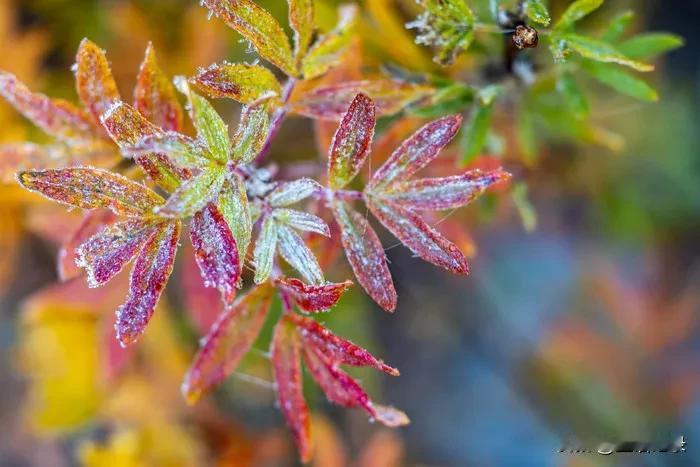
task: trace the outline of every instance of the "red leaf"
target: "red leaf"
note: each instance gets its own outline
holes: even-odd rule
[[[125,346],[134,342],[140,337],[151,318],[173,268],[180,232],[180,221],[162,223],[156,227],[144,246],[137,258],[131,273],[129,292],[126,302],[117,311],[117,322],[115,327],[120,345]]]
[[[461,115],[453,115],[428,123],[406,140],[393,152],[388,161],[375,172],[368,186],[369,190],[376,191],[381,190],[395,182],[405,180],[431,162],[438,154],[453,138],[460,129],[462,119]]]
[[[220,314],[221,302],[221,298],[220,294],[217,290],[205,287],[200,274],[191,245],[186,245],[181,260],[180,274],[182,294],[187,314],[195,325],[200,335],[205,335],[213,325]]]
[[[145,57],[139,72],[135,89],[135,108],[149,121],[162,128],[169,131],[182,131],[184,114],[176,95],[174,86],[158,65],[153,44],[149,43],[146,50]]]
[[[77,92],[86,109],[92,114],[95,122],[100,122],[101,116],[117,102],[121,100],[117,87],[104,51],[91,41],[84,38],[79,47],[76,59],[75,73]]]
[[[373,418],[389,426],[394,427],[409,424],[409,418],[402,412],[393,408],[374,404],[359,383],[332,363],[322,354],[316,350],[305,346],[303,354],[306,365],[314,379],[324,392],[329,401],[350,408],[362,408]]]
[[[493,185],[510,179],[511,175],[501,170],[486,172],[476,169],[460,175],[438,178],[423,179],[412,181],[401,182],[393,186],[391,192],[382,195],[382,197],[400,204],[409,209],[422,210],[444,210],[457,208],[468,204],[483,193],[486,189]]]
[[[203,393],[222,381],[233,372],[243,357],[254,343],[265,321],[273,295],[273,288],[267,283],[257,287],[235,301],[233,305],[221,315],[202,342],[200,349],[182,384],[182,392],[189,403],[193,404],[200,398]]]
[[[371,367],[393,376],[399,376],[399,371],[374,357],[371,353],[347,340],[339,337],[313,319],[290,313],[288,317],[297,327],[305,346],[314,349],[334,365],[343,364],[360,367]]]
[[[89,239],[78,247],[76,265],[87,270],[87,282],[90,287],[97,287],[107,282],[122,270],[141,249],[153,232],[154,225],[152,221],[133,219],[108,226]]]
[[[240,277],[239,254],[234,237],[225,219],[215,204],[211,203],[194,215],[190,228],[190,238],[195,251],[195,257],[206,287],[214,287],[219,290],[225,303],[230,304],[235,297],[236,290]]]
[[[291,278],[277,279],[275,282],[278,288],[294,301],[303,311],[311,313],[325,311],[334,306],[338,301],[343,293],[352,285],[352,281],[346,281],[342,283],[330,283],[322,285],[312,285],[306,284],[299,279]]]
[[[75,250],[88,239],[107,226],[115,222],[117,217],[109,210],[95,210],[86,214],[77,230],[71,236],[66,243],[62,245],[58,254],[57,269],[59,280],[64,281],[74,278],[81,274],[80,268],[76,264],[76,254]]]
[[[376,112],[374,104],[370,98],[363,94],[358,94],[352,102],[344,116],[333,139],[330,151],[328,166],[328,176],[330,187],[335,190],[343,188],[357,175],[370,152],[376,121]]]
[[[397,303],[397,296],[387,264],[386,256],[378,236],[364,217],[355,211],[345,202],[335,200],[332,207],[335,219],[341,229],[341,240],[348,260],[358,281],[374,301],[387,311],[394,311]]]
[[[385,200],[380,200],[373,197],[368,197],[367,204],[374,216],[404,244],[415,254],[424,260],[458,274],[469,274],[469,269],[466,259],[458,247],[446,239],[436,230],[427,224],[420,216],[398,204]]]
[[[303,384],[300,358],[301,348],[299,338],[294,326],[287,319],[282,318],[276,326],[271,347],[271,359],[276,383],[279,406],[293,434],[302,462],[308,462],[311,454],[310,423],[308,408],[303,397]]]

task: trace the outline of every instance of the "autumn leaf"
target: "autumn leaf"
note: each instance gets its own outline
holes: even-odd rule
[[[294,32],[294,56],[298,67],[301,60],[307,53],[312,40],[315,28],[315,13],[314,0],[288,0],[289,8],[289,23]]]
[[[272,72],[260,65],[238,64],[225,63],[220,65],[216,64],[210,66],[190,80],[209,96],[217,98],[229,98],[245,104],[251,104],[264,97],[270,95],[281,96],[282,91],[279,83]]]
[[[121,100],[117,87],[104,51],[88,39],[84,39],[79,47],[76,58],[75,73],[77,93],[85,107],[92,116],[95,123],[99,123],[101,116],[117,102]]]
[[[153,45],[149,42],[137,78],[137,82],[134,92],[135,109],[148,120],[163,130],[177,132],[182,131],[184,115],[182,108],[177,98],[174,86],[158,65]]]
[[[301,61],[301,68],[305,80],[316,78],[324,74],[339,64],[347,50],[351,42],[353,31],[358,14],[356,5],[344,5],[339,8],[339,22],[333,30],[319,38]]]
[[[340,283],[328,283],[321,285],[306,284],[299,279],[291,278],[274,280],[277,288],[281,291],[298,306],[300,310],[309,313],[313,313],[327,311],[335,305],[346,290],[352,285],[352,281],[347,281]]]

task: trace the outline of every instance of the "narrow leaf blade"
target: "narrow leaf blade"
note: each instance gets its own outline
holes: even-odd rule
[[[469,122],[465,125],[465,129],[461,139],[462,153],[460,164],[465,166],[481,153],[485,146],[491,125],[493,110],[493,102],[485,105],[481,104],[477,104],[473,111]]]
[[[618,50],[629,58],[637,60],[647,60],[684,46],[684,39],[677,35],[669,33],[652,32],[638,35],[627,40],[618,45]]]
[[[654,66],[631,59],[627,57],[615,47],[605,42],[595,39],[575,34],[564,34],[557,37],[565,43],[567,47],[572,49],[585,58],[599,62],[610,63],[614,63],[632,68],[638,71],[645,72],[652,71]]]
[[[323,188],[319,183],[312,179],[308,178],[302,178],[290,182],[286,182],[281,184],[277,187],[268,195],[267,199],[271,206],[276,207],[283,207],[291,205],[303,200],[315,193],[319,191]]]
[[[529,18],[535,22],[540,24],[544,26],[549,26],[551,19],[549,13],[545,4],[542,0],[527,0],[525,3],[525,12]]]
[[[289,10],[289,23],[294,32],[295,56],[297,64],[305,56],[310,45],[313,37],[315,26],[315,13],[314,0],[288,0]]]
[[[260,233],[256,243],[254,251],[255,273],[254,282],[258,284],[265,282],[271,273],[273,267],[278,238],[278,228],[272,216],[267,216],[263,221]]]
[[[278,247],[280,254],[284,260],[300,273],[305,280],[312,284],[321,284],[325,282],[320,266],[314,254],[306,245],[301,237],[285,225],[277,224]]]
[[[179,132],[183,130],[184,112],[177,98],[174,86],[158,65],[153,44],[149,43],[146,50],[144,59],[140,68],[134,93],[135,107],[147,120],[167,131]]]
[[[245,107],[242,112],[241,120],[232,140],[232,160],[239,162],[241,164],[247,164],[253,162],[261,152],[267,140],[270,123],[270,116],[266,106],[262,104]]]
[[[218,195],[225,180],[225,174],[223,170],[213,169],[205,172],[184,182],[168,199],[157,211],[159,215],[166,217],[181,218],[190,217],[203,208],[210,202],[215,200]]]
[[[238,175],[236,175],[225,182],[219,195],[218,206],[226,221],[235,239],[239,254],[239,260],[241,269],[245,260],[250,242],[252,233],[252,224],[251,217],[245,185]]]
[[[274,217],[278,222],[301,231],[318,233],[327,237],[330,237],[330,230],[328,226],[322,219],[315,215],[300,211],[283,208],[278,208],[273,211]]]
[[[658,100],[658,93],[646,83],[616,66],[592,62],[585,62],[582,67],[584,71],[598,81],[621,93],[640,100],[654,102]]]
[[[562,30],[570,28],[576,22],[588,15],[597,9],[602,5],[604,0],[577,0],[570,5],[554,26],[554,30]]]
[[[347,51],[350,45],[357,15],[357,7],[354,5],[345,5],[340,7],[339,12],[339,21],[334,30],[319,38],[302,61],[302,72],[305,79],[312,79],[321,76],[339,64]]]
[[[117,87],[104,51],[91,41],[84,38],[79,47],[76,58],[75,73],[77,92],[86,109],[93,117],[95,122],[99,122],[102,115],[106,112],[117,102],[121,100]]]
[[[192,80],[199,88],[212,98],[229,98],[244,104],[250,104],[263,97],[272,94],[281,96],[282,92],[280,84],[271,71],[259,65],[225,63],[212,65],[195,76]]]

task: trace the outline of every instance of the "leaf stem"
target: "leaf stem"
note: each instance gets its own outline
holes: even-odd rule
[[[288,112],[287,104],[296,84],[296,79],[291,77],[290,76],[285,84],[282,93],[282,105],[274,111],[265,141],[255,160],[256,164],[260,164],[265,158],[269,152],[272,142],[277,135],[281,127],[281,125]]]

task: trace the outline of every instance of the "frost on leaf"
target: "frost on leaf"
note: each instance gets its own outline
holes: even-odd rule
[[[279,83],[272,72],[260,65],[238,64],[226,63],[222,64],[215,64],[197,74],[191,81],[204,92],[212,98],[230,98],[244,104],[250,104],[263,97],[270,94],[281,96],[282,91]]]
[[[293,278],[277,279],[275,283],[278,289],[282,291],[286,297],[290,299],[303,311],[309,313],[313,313],[330,310],[336,304],[344,292],[352,285],[352,281],[347,281],[340,283],[328,283],[320,285],[313,285],[307,284],[298,279]]]
[[[253,289],[245,295],[238,298],[230,308],[226,309],[213,326],[203,340],[199,351],[185,377],[182,387],[183,394],[189,403],[193,404],[200,398],[203,393],[222,381],[234,371],[242,358],[249,350],[258,336],[267,316],[273,295],[273,288],[268,284],[264,284]]]
[[[171,222],[163,222],[154,229],[138,256],[133,267],[130,278],[129,293],[126,301],[116,312],[117,320],[115,327],[118,341],[123,346],[133,343],[141,336],[152,316],[158,302],[172,271],[180,233],[180,224],[178,220]]]
[[[394,311],[397,303],[397,296],[387,264],[387,260],[381,243],[376,233],[364,217],[355,211],[345,202],[335,200],[332,207],[334,216],[341,229],[341,240],[347,258],[358,281],[374,301],[387,311]]]
[[[305,280],[312,284],[321,284],[325,282],[323,273],[314,254],[306,245],[301,237],[294,231],[290,228],[282,224],[277,224],[277,243],[280,254],[284,260],[300,273]]]
[[[441,65],[451,65],[456,59],[459,53],[467,49],[473,40],[474,36],[474,15],[465,0],[418,0],[419,4],[426,10],[415,20],[407,24],[407,28],[417,29],[419,33],[416,39],[416,43],[426,45],[434,48],[436,52],[434,61]]]
[[[371,149],[376,121],[376,111],[373,101],[363,94],[358,94],[350,105],[341,122],[331,144],[328,166],[328,176],[330,188],[336,190],[345,187],[360,171]]]
[[[289,23],[294,32],[294,54],[297,66],[301,58],[305,56],[312,40],[315,28],[315,15],[314,0],[288,0],[289,10]]]
[[[104,51],[91,41],[84,39],[79,46],[76,58],[75,74],[77,93],[85,107],[93,117],[95,122],[99,122],[102,115],[110,109],[112,105],[121,100],[117,87]]]
[[[225,172],[221,170],[214,170],[210,171],[206,171],[184,182],[168,199],[162,207],[158,208],[158,214],[167,217],[177,218],[190,217],[203,208],[210,202],[215,200],[225,181]]]
[[[353,32],[358,14],[358,10],[356,5],[342,5],[339,9],[339,19],[338,23],[334,29],[317,40],[302,61],[302,72],[305,80],[312,79],[322,75],[339,64],[349,47],[353,36]]]
[[[308,197],[322,189],[321,185],[313,179],[306,178],[302,178],[290,182],[286,182],[281,184],[277,187],[268,195],[267,199],[271,206],[276,207],[282,207],[294,204]]]
[[[265,10],[259,6],[252,0],[202,0],[201,4],[206,7],[229,26],[240,34],[254,46],[260,56],[276,66],[289,76],[296,76],[296,68],[288,38],[284,30],[276,20]]]
[[[246,257],[252,234],[252,224],[251,217],[245,185],[238,175],[234,175],[225,182],[220,193],[218,203],[218,207],[227,223],[235,239],[239,255],[240,269]]]
[[[268,111],[263,103],[258,103],[254,105],[247,106],[242,110],[241,119],[238,127],[232,139],[232,159],[241,164],[245,164],[253,162],[262,150],[267,139],[270,121]]]
[[[255,246],[254,252],[255,274],[254,280],[257,285],[266,281],[272,271],[277,244],[277,234],[278,228],[272,216],[267,216],[263,221],[260,233]]]
[[[313,232],[330,238],[330,230],[328,226],[322,219],[315,215],[301,211],[283,208],[278,208],[273,211],[274,218],[280,223],[304,232]]]
[[[144,60],[141,65],[134,93],[135,107],[146,119],[165,130],[177,132],[183,130],[183,111],[177,98],[174,86],[158,65],[153,45],[149,43],[146,50]]]
[[[139,217],[151,214],[156,207],[162,204],[162,198],[154,192],[141,184],[130,180],[122,176],[105,170],[87,167],[70,168],[19,172],[18,177],[19,183],[26,188],[39,193],[55,201],[71,206],[86,209],[108,208],[116,214],[134,217]]]
[[[215,287],[221,292],[224,302],[228,304],[232,302],[235,296],[241,273],[238,249],[232,233],[224,217],[215,204],[211,203],[194,215],[190,227],[190,237],[196,260],[206,287]]]
[[[76,253],[76,249],[85,242],[106,227],[114,223],[117,218],[110,210],[104,209],[87,212],[79,227],[61,247],[58,254],[57,269],[59,280],[64,281],[77,277],[82,272],[76,262],[77,258]]]

